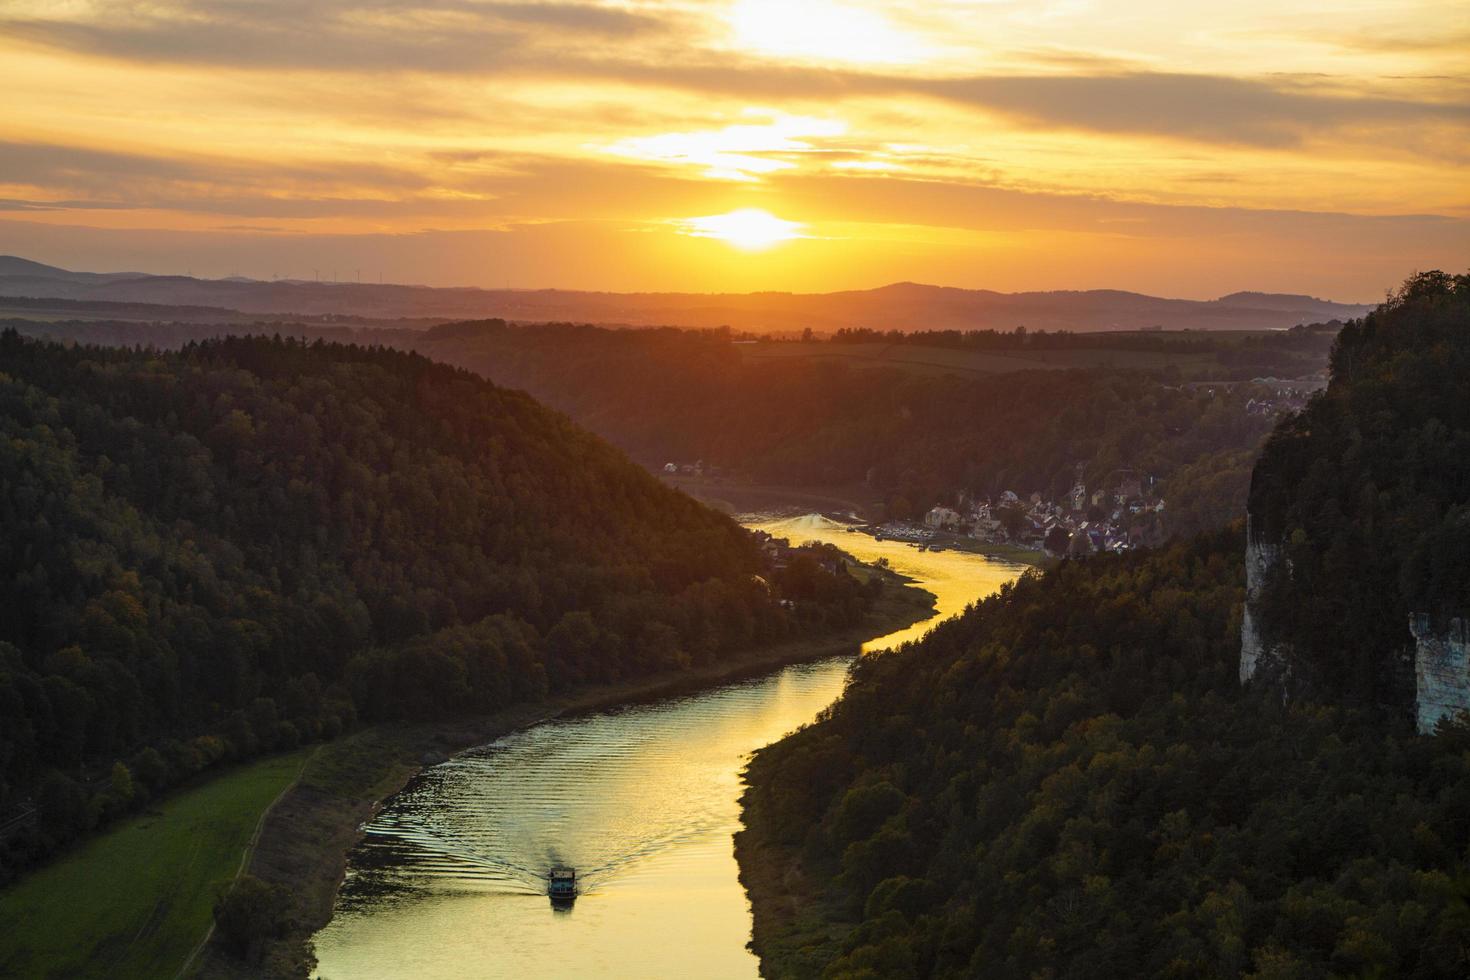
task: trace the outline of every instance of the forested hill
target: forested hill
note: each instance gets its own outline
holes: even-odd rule
[[[41,836],[11,848],[43,849],[204,766],[340,731],[357,721],[481,711],[569,687],[719,658],[732,649],[856,619],[865,600],[852,578],[801,565],[794,610],[783,607],[782,576],[766,576],[757,546],[737,524],[666,487],[608,446],[526,396],[418,356],[388,350],[259,338],[195,342],[175,354],[39,343],[6,331],[0,341],[0,814],[31,800],[41,808]]]
[[[1059,498],[1073,485],[1079,461],[1089,486],[1098,486],[1115,470],[1130,469],[1164,480],[1172,531],[1215,527],[1243,512],[1250,465],[1271,424],[1266,416],[1248,412],[1249,390],[1196,390],[1154,373],[1128,369],[1026,370],[967,377],[941,370],[914,371],[846,363],[834,341],[834,358],[746,357],[726,334],[673,330],[618,331],[574,325],[510,326],[494,321],[436,326],[415,342],[423,351],[541,397],[650,465],[699,459],[766,484],[814,486],[866,483],[884,495],[889,518],[916,518],[937,501],[952,502],[957,489],[995,497],[1007,489]]]
[[[736,850],[755,910],[755,942],[768,977],[1464,977],[1470,969],[1470,718],[1442,722],[1431,737],[1417,736],[1370,706],[1292,700],[1238,684],[1244,582],[1244,529],[1238,524],[1161,551],[1065,563],[1047,575],[1029,575],[912,647],[864,660],[828,717],[756,755]],[[1402,400],[1454,419],[1465,397],[1459,279],[1417,280],[1338,345],[1333,398],[1375,408],[1342,452],[1299,460],[1304,488],[1337,486],[1331,474],[1397,458],[1403,476],[1371,497],[1344,483],[1373,510],[1345,511],[1324,491],[1320,514],[1283,510],[1284,519],[1309,521],[1308,540],[1326,520],[1351,529],[1350,513],[1390,528],[1434,527],[1446,501],[1463,510],[1464,446]],[[1449,602],[1465,596],[1464,550],[1441,557],[1430,547],[1427,562],[1406,564],[1405,586]],[[1370,557],[1326,539],[1311,582],[1326,590],[1357,575],[1387,589]],[[1320,407],[1282,428],[1267,459],[1301,444],[1308,422],[1325,418]],[[1358,593],[1322,591],[1302,598],[1338,607]]]
[[[1442,627],[1449,619],[1470,617],[1470,276],[1427,273],[1416,277],[1378,311],[1342,330],[1332,356],[1332,382],[1324,395],[1274,432],[1254,473],[1249,505],[1254,542],[1279,554],[1253,606],[1264,646],[1288,651],[1292,686],[1314,689],[1315,695],[1408,707],[1414,696],[1405,654],[1414,644],[1409,625],[1411,613],[1425,614]]]
[[[1244,512],[1251,464],[1272,423],[1264,404],[1279,398],[1271,386],[1245,383],[1256,377],[1299,377],[1323,369],[1338,323],[1248,337],[1183,332],[1098,335],[1036,332],[932,332],[913,336],[857,330],[824,342],[737,342],[729,331],[619,330],[572,324],[509,325],[498,320],[442,324],[426,330],[264,322],[254,324],[12,321],[24,334],[102,344],[172,346],[232,331],[385,344],[470,369],[499,384],[523,389],[651,466],[702,460],[722,473],[761,484],[824,488],[861,486],[864,497],[883,499],[887,518],[919,517],[935,503],[953,504],[958,491],[993,497],[1007,490],[1059,498],[1075,484],[1079,462],[1087,486],[1099,487],[1121,469],[1162,480],[1168,530],[1180,534],[1218,526]]]

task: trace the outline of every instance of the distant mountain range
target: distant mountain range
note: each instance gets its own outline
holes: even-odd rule
[[[813,294],[767,292],[740,294],[620,293],[561,290],[495,290],[383,284],[263,281],[234,277],[218,280],[133,273],[79,273],[12,256],[0,256],[0,297],[45,297],[72,300],[216,307],[253,315],[335,315],[357,317],[462,319],[496,317],[525,322],[566,321],[629,325],[725,326],[759,332],[813,330],[819,333],[858,327],[907,330],[1010,329],[1094,331],[1149,328],[1212,330],[1279,329],[1302,323],[1361,317],[1371,306],[1339,303],[1302,295],[1239,292],[1210,301],[1169,299],[1116,290],[1059,291],[1012,293],[899,283],[875,289]]]

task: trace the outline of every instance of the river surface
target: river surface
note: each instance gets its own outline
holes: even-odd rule
[[[751,752],[810,721],[841,693],[850,657],[785,668],[767,676],[676,699],[544,723],[505,737],[426,770],[378,814],[353,852],[332,920],[314,939],[323,980],[434,980],[469,977],[755,978],[758,962],[746,947],[750,932],[749,905],[737,877],[731,837],[739,827],[740,774]],[[1023,567],[954,551],[922,553],[908,544],[878,541],[810,514],[795,518],[751,518],[745,523],[797,541],[827,540],[866,562],[886,556],[891,566],[936,595],[939,616],[951,615],[1015,577]],[[551,909],[542,875],[556,862],[577,868],[582,892],[569,912]],[[919,637],[935,620],[865,644],[867,651]]]

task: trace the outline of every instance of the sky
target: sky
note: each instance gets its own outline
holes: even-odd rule
[[[1201,299],[1254,288],[1371,302],[1414,270],[1470,268],[1470,3],[1459,0],[1231,0],[667,0],[404,0],[0,0],[0,251],[78,269],[626,291],[829,291],[911,281],[1002,290],[1117,288]]]

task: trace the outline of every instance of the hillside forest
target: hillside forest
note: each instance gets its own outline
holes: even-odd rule
[[[1246,534],[1242,522],[1153,551],[1064,563],[1047,574],[1032,573],[910,646],[858,662],[845,695],[814,724],[758,753],[750,768],[738,854],[756,911],[755,944],[769,977],[1193,977],[1466,976],[1470,960],[1470,719],[1443,720],[1432,736],[1415,735],[1406,714],[1353,694],[1351,683],[1285,699],[1275,687],[1238,683]],[[1256,501],[1270,534],[1285,533],[1295,570],[1287,588],[1305,629],[1335,629],[1307,649],[1322,671],[1352,681],[1401,658],[1405,606],[1463,612],[1470,576],[1457,523],[1467,502],[1463,426],[1470,330],[1470,277],[1426,274],[1413,279],[1375,314],[1347,328],[1334,349],[1332,387],[1303,415],[1280,425],[1256,474]]]
[[[584,685],[710,662],[751,646],[820,632],[860,619],[873,594],[823,556],[802,551],[777,570],[740,526],[666,486],[561,415],[466,372],[392,349],[260,338],[192,342],[175,352],[51,344],[6,331],[0,342],[0,610],[0,814],[34,811],[33,833],[6,836],[0,877],[208,767],[335,735],[360,723],[480,712]]]
[[[754,341],[726,330],[618,329],[568,324],[513,325],[491,320],[444,324],[423,330],[262,322],[250,331],[397,346],[474,371],[500,384],[525,390],[615,444],[649,468],[698,461],[736,481],[797,488],[860,487],[862,496],[882,500],[881,519],[913,519],[936,503],[954,504],[959,493],[995,498],[1006,490],[1058,499],[1073,485],[1080,464],[1086,485],[1097,488],[1122,469],[1150,476],[1170,507],[1164,522],[1173,535],[1207,529],[1244,512],[1251,466],[1273,418],[1251,407],[1270,392],[1248,381],[1261,374],[1294,377],[1322,370],[1337,323],[1259,335],[1176,332],[1097,335],[1015,331],[928,332],[907,336],[854,329],[816,343]],[[98,343],[167,347],[241,328],[189,323],[17,322],[11,324],[28,334]],[[850,358],[848,351],[871,348],[1003,353],[999,366],[978,375],[959,364],[914,370],[915,364]],[[1177,364],[1204,364],[1217,385],[1188,380]],[[1076,359],[1055,365],[1036,359],[1056,356]]]

